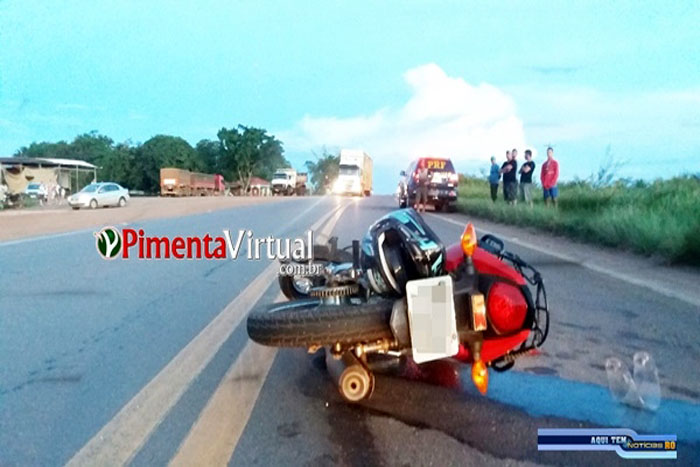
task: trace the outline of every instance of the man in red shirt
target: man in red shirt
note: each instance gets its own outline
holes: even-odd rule
[[[557,184],[559,173],[558,163],[553,156],[553,149],[548,146],[547,153],[547,159],[541,169],[541,180],[543,191],[545,204],[548,205],[550,199],[556,208],[558,193]]]

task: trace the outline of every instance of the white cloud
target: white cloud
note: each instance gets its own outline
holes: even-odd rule
[[[411,91],[411,98],[399,108],[382,108],[371,114],[346,118],[305,116],[290,130],[278,133],[288,150],[305,151],[323,146],[363,148],[374,157],[376,164],[403,167],[408,161],[418,156],[430,155],[450,157],[455,162],[477,162],[482,166],[491,154],[499,157],[509,148],[525,148],[525,140],[522,121],[517,116],[515,103],[511,97],[492,85],[486,84],[472,85],[458,77],[449,77],[437,64],[428,64],[408,70],[403,76]]]
[[[522,85],[508,88],[508,92],[516,98],[526,120],[528,140],[537,144],[544,144],[548,141],[558,142],[595,141],[609,142],[618,146],[637,145],[643,144],[651,146],[670,141],[682,142],[696,146],[700,141],[697,131],[693,131],[700,123],[697,110],[700,105],[700,88],[676,90],[608,92],[586,87],[575,87]],[[530,113],[532,118],[526,118]]]

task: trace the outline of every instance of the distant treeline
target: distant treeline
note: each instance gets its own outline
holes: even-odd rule
[[[227,181],[240,181],[246,189],[251,177],[256,176],[270,180],[275,169],[290,166],[283,154],[283,144],[265,130],[240,125],[234,129],[221,128],[215,140],[203,139],[193,147],[181,137],[158,134],[141,144],[128,141],[116,144],[110,137],[94,132],[79,135],[71,142],[35,142],[18,150],[15,156],[79,159],[99,166],[98,179],[117,182],[132,190],[138,190],[148,193],[155,193],[159,191],[160,177],[159,172],[161,167],[174,167],[200,172],[222,174]]]

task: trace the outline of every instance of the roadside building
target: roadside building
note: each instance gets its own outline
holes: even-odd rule
[[[269,196],[271,193],[271,183],[268,181],[258,177],[251,177],[248,192],[252,196]]]
[[[80,160],[48,158],[14,157],[0,158],[0,185],[5,185],[9,194],[23,194],[30,182],[43,184],[46,188],[60,191],[65,195],[79,191],[85,185],[96,180],[97,166]]]

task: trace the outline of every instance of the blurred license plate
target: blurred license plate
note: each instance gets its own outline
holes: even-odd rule
[[[437,190],[429,190],[429,196],[433,197],[437,197],[439,193]]]
[[[457,335],[456,320],[453,297],[453,284],[450,276],[438,277],[409,281],[406,287],[407,295],[409,326],[414,360],[418,363],[445,358],[455,355],[459,349],[459,343]]]

